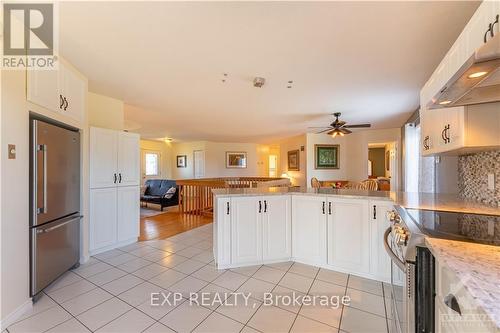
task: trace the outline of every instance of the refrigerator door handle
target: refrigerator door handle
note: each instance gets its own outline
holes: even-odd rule
[[[38,146],[38,151],[42,151],[43,161],[43,174],[42,186],[43,192],[43,206],[38,208],[37,211],[38,214],[43,214],[47,213],[47,145],[43,144],[39,145]]]
[[[44,229],[41,229],[37,230],[37,234],[40,233],[48,233],[52,231],[60,228],[74,221],[77,217],[75,217],[73,216],[66,221],[55,226]],[[79,219],[83,218],[80,215]]]

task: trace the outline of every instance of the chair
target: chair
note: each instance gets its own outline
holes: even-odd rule
[[[315,177],[311,178],[311,187],[317,189],[321,188],[321,184],[319,180]]]
[[[378,189],[378,183],[376,180],[370,179],[368,179],[361,182],[361,189],[366,190],[373,191],[377,191]]]

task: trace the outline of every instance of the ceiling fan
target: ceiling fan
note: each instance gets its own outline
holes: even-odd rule
[[[329,126],[325,127],[310,127],[308,128],[324,129],[319,132],[315,133],[318,134],[326,132],[326,134],[336,138],[337,135],[341,136],[352,133],[348,128],[367,128],[371,127],[371,124],[346,125],[346,121],[338,120],[342,113],[337,112],[332,115],[336,118]]]

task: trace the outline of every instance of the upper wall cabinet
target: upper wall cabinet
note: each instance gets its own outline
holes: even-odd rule
[[[84,116],[87,85],[86,81],[74,70],[60,61],[58,70],[27,70],[27,100],[33,103],[55,112],[68,116],[80,122],[83,120]]]
[[[500,14],[500,1],[483,1],[453,45],[442,60],[422,89],[420,93],[420,105],[423,110],[431,100],[445,85],[450,79],[484,42],[484,37],[486,32],[489,28],[489,24],[495,21],[496,15]],[[494,25],[494,32],[499,34],[499,24]]]

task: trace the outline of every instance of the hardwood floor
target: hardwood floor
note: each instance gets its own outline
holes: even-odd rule
[[[212,222],[212,217],[201,216],[197,216],[186,214],[181,214],[175,209],[170,208],[171,210],[159,215],[148,217],[144,217],[140,219],[140,232],[139,241],[142,241],[154,239],[163,239],[174,235]]]

